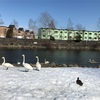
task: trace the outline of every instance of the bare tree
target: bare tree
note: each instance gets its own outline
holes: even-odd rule
[[[100,32],[100,17],[97,22],[97,30],[99,30]]]
[[[36,24],[36,21],[32,21],[34,20],[30,18],[28,23],[28,27],[30,31],[33,31]]]
[[[55,26],[54,20],[48,12],[45,12],[41,13],[41,14],[39,18],[40,27],[41,26],[44,28],[50,28],[52,26],[50,25],[53,21],[53,26]]]
[[[4,24],[4,23],[2,19],[0,14],[0,25]]]
[[[73,24],[70,18],[69,17],[67,24],[67,29],[69,30],[73,30],[74,28],[73,29]]]
[[[12,23],[11,24],[11,25],[15,25],[16,28],[18,28],[18,22],[14,19]]]
[[[36,21],[32,21],[34,20],[30,18],[28,23],[28,27],[30,31],[33,31],[36,35],[38,28],[36,24]]]
[[[52,19],[49,25],[49,28],[55,29],[55,24],[54,19]]]
[[[74,27],[78,30],[85,30],[85,26],[84,28],[81,24],[78,24]]]

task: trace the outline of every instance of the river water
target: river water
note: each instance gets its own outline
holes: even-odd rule
[[[36,49],[0,49],[0,63],[2,63],[2,57],[3,55],[6,59],[6,63],[7,62],[13,63],[22,62],[22,54],[25,54],[26,56],[26,62],[34,64],[36,63],[36,60],[35,56],[39,56],[40,62],[43,63],[44,61],[44,59],[46,59],[50,61],[51,63],[54,62],[57,64],[78,64],[82,66],[88,66],[86,67],[93,66],[98,66],[99,64],[100,63],[95,64],[91,64],[87,61],[90,59],[93,59],[99,62],[100,62],[100,51],[96,51],[84,50],[52,50]]]

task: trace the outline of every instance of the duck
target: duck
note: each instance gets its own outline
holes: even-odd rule
[[[81,87],[83,84],[83,82],[78,78],[80,77],[77,77],[76,84],[80,85]]]

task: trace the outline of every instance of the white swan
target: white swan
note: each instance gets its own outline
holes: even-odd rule
[[[39,72],[41,69],[41,64],[39,62],[39,58],[40,57],[36,56],[37,60],[36,64],[36,68]]]
[[[5,57],[2,57],[3,61],[2,66],[6,67],[8,69],[10,67],[15,67],[10,63],[6,63],[5,61]]]
[[[22,64],[20,63],[22,62],[17,62],[18,65]]]
[[[50,64],[48,63],[50,62],[45,59],[44,63],[46,64]]]
[[[28,70],[33,70],[33,68],[30,64],[26,63],[25,62],[25,55],[24,54],[22,55],[23,59],[22,65]]]

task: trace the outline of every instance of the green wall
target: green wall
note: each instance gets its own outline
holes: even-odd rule
[[[52,36],[56,39],[54,40],[76,40],[77,38],[75,37],[78,37],[80,35],[81,38],[79,38],[83,41],[99,41],[100,39],[100,32],[98,31],[93,31],[79,30],[81,31],[77,30],[73,30],[61,29],[55,29],[43,28],[39,28],[38,33],[38,38],[43,39],[50,39],[50,36]]]

